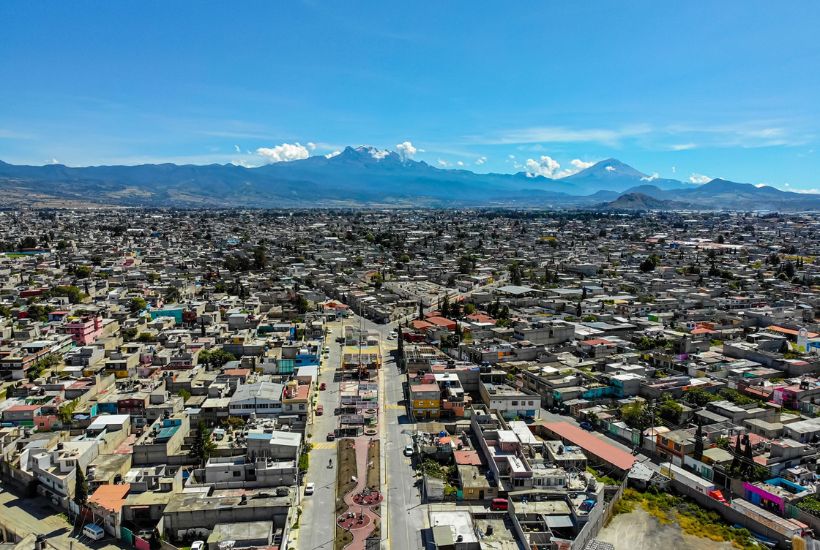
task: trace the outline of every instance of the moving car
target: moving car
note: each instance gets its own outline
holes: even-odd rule
[[[315,483],[311,482],[306,484],[304,493],[306,497],[313,494],[315,489]]]
[[[334,441],[336,436],[334,432],[328,432],[327,436],[326,437],[327,441]]]
[[[588,431],[592,431],[594,428],[592,424],[590,422],[584,421],[579,424],[579,426],[583,429]]]
[[[319,387],[319,390],[322,391],[326,390],[326,383],[322,382]]]
[[[320,415],[319,416],[323,415],[323,410],[324,412],[323,405],[318,405],[316,409],[316,415]]]
[[[389,333],[388,338],[389,340],[393,340],[397,339],[398,334],[394,331],[393,331]]]
[[[414,453],[414,449],[412,444],[407,444],[404,449],[404,455],[409,457],[413,455]]]

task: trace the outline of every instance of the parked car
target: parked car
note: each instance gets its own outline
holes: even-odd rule
[[[204,550],[205,548],[205,542],[200,540],[196,540],[191,544],[190,549],[193,550]]]
[[[389,333],[388,338],[389,340],[393,340],[397,339],[398,334],[394,331],[393,331]]]
[[[504,511],[508,510],[509,503],[507,499],[503,498],[495,498],[491,500],[490,509],[494,511]]]
[[[323,405],[318,405],[316,409],[316,415],[320,416],[323,415],[323,410],[324,412]]]
[[[413,455],[414,453],[414,449],[412,444],[407,444],[404,449],[404,455],[409,457]]]
[[[334,432],[328,432],[327,436],[326,437],[327,441],[334,441],[336,437]]]
[[[313,494],[315,490],[315,483],[311,482],[306,484],[304,492],[305,496],[309,496]]]
[[[326,390],[326,383],[322,382],[319,387],[319,390],[322,391]]]
[[[83,534],[93,540],[100,540],[104,538],[105,534],[104,530],[99,526],[90,522],[83,527]]]
[[[587,421],[583,421],[578,425],[583,429],[589,431],[593,431],[594,427],[591,423]]]

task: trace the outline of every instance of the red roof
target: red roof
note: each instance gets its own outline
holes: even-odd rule
[[[490,316],[479,313],[476,313],[465,316],[468,320],[480,323],[495,323],[495,320]]]
[[[101,484],[89,499],[89,502],[107,510],[119,512],[130,489],[130,484],[127,483],[123,484]]]
[[[586,340],[582,341],[583,344],[591,346],[602,345],[612,345],[612,342],[609,341],[604,339],[588,339],[590,340]]]
[[[227,376],[236,376],[238,377],[247,376],[251,373],[251,369],[245,368],[238,368],[236,369],[227,369],[223,371],[223,374]]]
[[[440,390],[438,385],[434,383],[430,384],[414,384],[409,386],[409,388],[411,393],[424,392],[439,392]]]
[[[15,405],[5,410],[13,412],[30,411],[38,410],[42,406],[38,405]]]
[[[629,453],[613,445],[582,429],[566,422],[550,422],[544,424],[545,428],[565,440],[580,447],[584,451],[614,466],[623,471],[628,471],[636,461],[635,457]]]
[[[415,320],[411,322],[411,325],[414,329],[419,330],[424,330],[428,328],[433,327],[434,325],[426,321],[422,320]]]
[[[799,331],[787,328],[779,326],[774,325],[767,327],[767,331],[768,330],[794,336],[798,336],[798,332]],[[808,332],[808,338],[813,338],[818,336],[818,333]]]
[[[437,316],[433,316],[425,319],[430,323],[437,326],[441,326],[447,328],[453,328],[456,326],[456,322],[452,320],[443,317]]]
[[[481,458],[479,454],[474,450],[457,450],[453,452],[456,465],[472,465],[477,466],[481,465]]]
[[[716,331],[701,327],[700,327],[693,329],[691,332],[692,335],[709,334],[714,334],[718,332]]]

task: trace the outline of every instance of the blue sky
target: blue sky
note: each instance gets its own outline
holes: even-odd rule
[[[790,189],[820,189],[820,2],[639,2],[425,2],[402,4],[383,2],[37,2],[5,0],[0,6],[0,159],[15,163],[42,164],[55,161],[71,165],[159,162],[258,164],[316,154],[330,154],[346,145],[370,144],[395,150],[399,143],[416,160],[482,172],[530,171],[561,176],[592,162],[613,156],[649,174],[699,181],[714,176]]]

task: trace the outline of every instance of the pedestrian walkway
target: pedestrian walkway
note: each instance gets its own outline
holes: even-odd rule
[[[380,517],[371,506],[357,503],[354,499],[367,489],[368,453],[370,446],[374,444],[369,437],[361,436],[354,439],[357,470],[357,484],[344,498],[344,502],[350,507],[338,518],[339,525],[350,532],[353,536],[353,540],[346,546],[344,550],[365,550],[365,544],[367,539],[374,530],[376,522]]]
[[[313,445],[313,449],[318,450],[324,450],[335,449],[338,444],[334,441],[321,441],[311,444]]]

